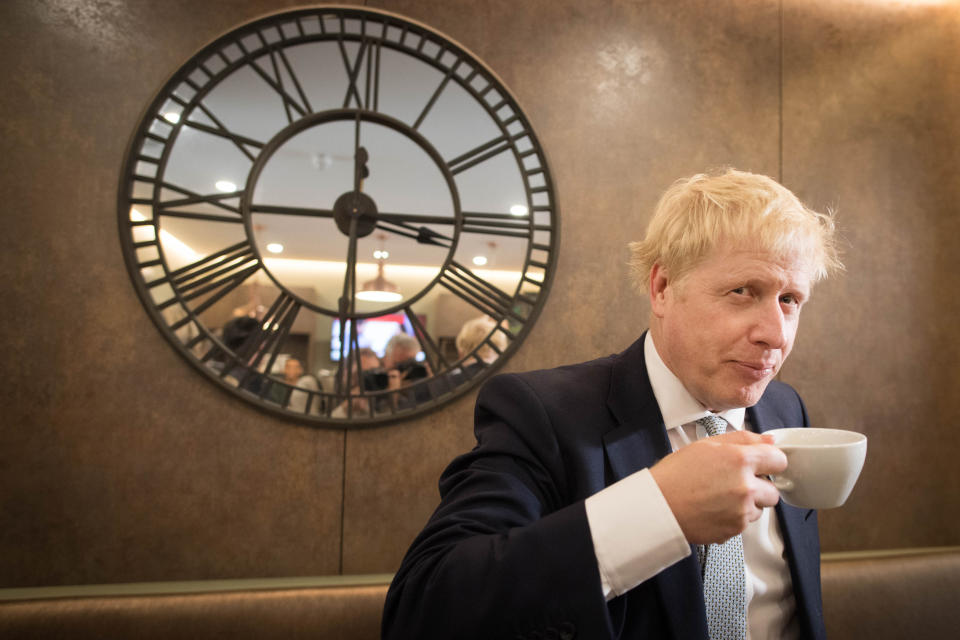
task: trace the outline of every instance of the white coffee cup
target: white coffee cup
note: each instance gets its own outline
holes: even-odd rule
[[[765,434],[774,436],[774,444],[786,454],[788,465],[784,471],[771,478],[786,503],[803,508],[827,509],[842,506],[855,485],[864,464],[868,440],[865,435],[847,430],[820,428],[784,428],[766,431]]]

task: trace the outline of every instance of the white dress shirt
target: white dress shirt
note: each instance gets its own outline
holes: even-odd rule
[[[586,511],[599,567],[605,597],[609,600],[623,594],[691,553],[691,548],[660,490],[648,469],[642,469],[586,499]],[[742,534],[746,569],[747,638],[751,640],[799,638],[791,578],[784,554],[783,540],[774,510],[766,507],[758,520],[750,524]],[[706,435],[703,428],[694,422],[710,413],[692,397],[679,380],[663,363],[648,332],[644,347],[648,375],[674,451]],[[744,429],[745,409],[739,408],[719,413],[736,430]]]

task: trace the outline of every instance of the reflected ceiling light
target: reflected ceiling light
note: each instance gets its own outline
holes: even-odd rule
[[[216,189],[222,192],[226,193],[235,192],[237,189],[237,185],[229,180],[218,180],[215,184]]]
[[[497,244],[492,241],[486,242],[487,248],[488,248],[486,254],[476,255],[472,260],[474,265],[482,267],[488,264],[490,260],[496,258]]]
[[[384,272],[384,263],[382,259],[378,261],[378,273],[377,277],[370,281],[364,283],[361,290],[356,293],[356,298],[362,300],[378,302],[392,302],[401,300],[402,296],[399,291],[398,287],[393,283],[385,279]]]
[[[373,256],[375,259],[382,260],[389,258],[389,252],[382,250],[378,249],[373,252]]]
[[[179,122],[180,118],[180,114],[176,112],[167,112],[163,114],[163,118],[171,124],[175,124]]]
[[[386,238],[385,234],[378,234],[378,238],[381,243],[381,249],[375,252],[374,255],[378,260],[377,269],[377,275],[374,279],[364,283],[360,291],[356,292],[356,298],[360,300],[379,302],[395,302],[402,299],[399,289],[396,285],[385,278],[384,271],[384,259],[389,255],[382,247],[382,245]]]
[[[311,162],[314,168],[318,170],[324,170],[330,168],[334,162],[334,158],[330,154],[324,153],[319,153],[311,155]]]
[[[510,212],[512,215],[520,217],[528,215],[528,210],[526,206],[519,204],[515,204],[510,207]]]
[[[284,249],[284,245],[280,243],[268,243],[266,246],[267,251],[276,254],[282,253]]]

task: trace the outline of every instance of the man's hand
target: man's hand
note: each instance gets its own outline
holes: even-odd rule
[[[688,542],[698,544],[722,542],[742,532],[749,523],[758,519],[764,507],[776,506],[780,494],[765,475],[779,473],[787,467],[787,460],[783,452],[772,445],[773,438],[745,431],[731,431],[724,434],[697,441],[669,455],[651,468],[651,473],[675,516]]]

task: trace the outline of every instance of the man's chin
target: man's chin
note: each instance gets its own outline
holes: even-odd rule
[[[756,404],[760,400],[768,385],[771,379],[767,379],[760,382],[754,383],[747,386],[740,387],[735,391],[715,399],[714,406],[709,407],[714,411],[723,411],[733,409],[750,407]]]
[[[742,407],[749,407],[757,404],[763,395],[769,383],[772,379],[772,376],[761,382],[754,384],[749,387],[742,390],[741,397]]]

